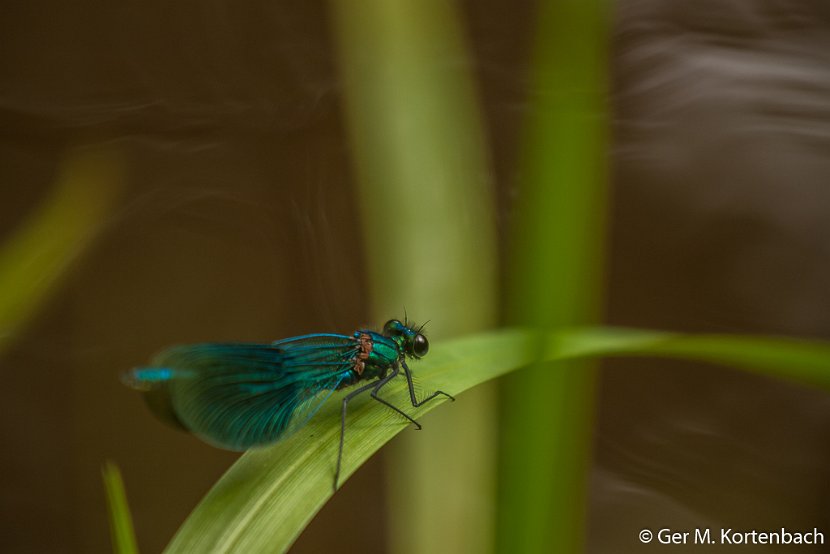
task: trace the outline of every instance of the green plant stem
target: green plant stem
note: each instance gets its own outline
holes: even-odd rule
[[[436,0],[405,2],[332,0],[341,72],[346,88],[346,113],[353,144],[373,312],[377,325],[392,316],[403,317],[404,309],[419,322],[430,320],[426,330],[432,340],[486,328],[495,322],[495,245],[491,198],[483,136],[471,76],[465,69],[466,54],[459,19],[452,3]],[[391,552],[482,551],[491,550],[490,537],[479,530],[493,528],[494,464],[493,431],[495,424],[493,389],[483,388],[452,408],[423,421],[424,432],[401,437],[387,455]],[[445,508],[437,513],[433,508],[435,490],[441,490]],[[421,383],[432,388],[442,384],[427,382],[414,367]]]
[[[510,282],[509,321],[548,329],[597,322],[601,297],[606,167],[606,3],[587,0],[553,0],[540,3],[529,113],[522,165],[523,175],[514,230]],[[595,372],[590,361],[539,365],[506,380],[503,390],[499,487],[498,552],[580,552],[584,550],[586,472],[590,466],[594,403]]]

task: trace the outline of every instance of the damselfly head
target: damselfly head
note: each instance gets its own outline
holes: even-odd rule
[[[421,332],[423,326],[417,329],[410,326],[395,319],[389,321],[384,325],[383,332],[384,335],[396,340],[406,355],[416,358],[422,358],[429,352],[429,343],[427,339]]]

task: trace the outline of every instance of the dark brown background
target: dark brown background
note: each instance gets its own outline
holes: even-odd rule
[[[87,141],[109,141],[124,152],[128,166],[127,186],[103,233],[43,311],[2,358],[2,552],[98,552],[110,549],[99,465],[110,457],[123,469],[141,548],[158,552],[206,490],[235,457],[156,423],[137,397],[118,383],[118,374],[172,343],[209,340],[266,340],[318,330],[348,330],[369,322],[358,216],[353,196],[349,146],[341,117],[342,84],[337,77],[325,3],[126,3],[40,1],[0,7],[0,232],[7,235],[29,215],[50,188],[63,149]],[[613,198],[606,313],[611,323],[671,329],[792,334],[830,338],[830,102],[830,9],[824,0],[698,2],[627,0],[617,4],[613,40]],[[636,533],[643,527],[823,528],[829,541],[830,397],[819,391],[722,369],[681,363],[630,360],[605,364],[591,498],[589,549],[593,552],[638,552]],[[462,5],[489,134],[500,210],[495,223],[504,242],[516,188],[517,136],[526,110],[525,89],[534,6],[529,3],[469,2]],[[384,507],[377,458],[350,480],[302,536],[293,550],[383,552]]]

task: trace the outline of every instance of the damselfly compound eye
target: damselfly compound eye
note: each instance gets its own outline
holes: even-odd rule
[[[413,341],[412,349],[413,355],[417,358],[421,358],[427,354],[429,350],[429,344],[427,338],[421,334],[417,334]]]

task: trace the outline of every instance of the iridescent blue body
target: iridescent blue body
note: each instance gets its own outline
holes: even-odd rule
[[[359,330],[352,335],[330,334],[314,334],[288,338],[268,344],[212,343],[176,346],[163,352],[153,360],[152,367],[134,369],[126,375],[127,385],[146,393],[147,402],[157,415],[216,446],[233,450],[243,450],[280,441],[304,424],[334,391],[355,385],[363,381],[369,382],[344,396],[342,403],[340,448],[335,476],[335,489],[339,475],[345,431],[345,418],[348,402],[359,393],[370,391],[373,398],[399,413],[420,428],[410,416],[378,396],[378,391],[395,377],[402,367],[407,381],[412,405],[417,406],[440,395],[451,396],[439,391],[420,401],[416,399],[410,371],[405,358],[421,358],[428,352],[428,343],[421,330],[397,320],[389,320],[381,333],[370,330]]]

